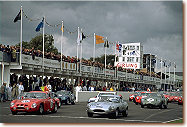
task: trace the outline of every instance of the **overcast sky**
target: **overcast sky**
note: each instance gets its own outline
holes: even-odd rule
[[[93,35],[94,32],[99,35],[107,37],[110,42],[119,41],[123,43],[130,42],[141,42],[144,48],[143,52],[157,55],[159,59],[162,58],[172,62],[176,62],[177,66],[176,71],[183,71],[183,12],[182,1],[175,2],[167,1],[163,2],[159,1],[149,1],[129,2],[125,1],[115,2],[92,2],[86,1],[68,2],[60,1],[56,2],[50,1],[43,2],[31,1],[22,1],[23,10],[27,16],[33,19],[41,18],[45,16],[48,23],[52,25],[59,24],[63,19],[64,23],[64,27],[71,31],[75,31],[78,27],[82,28],[85,35]],[[1,35],[0,39],[0,43],[14,45],[20,41],[20,21],[14,23],[13,20],[20,10],[21,2],[0,2],[0,3],[0,25],[1,23],[0,30]],[[65,30],[63,41],[63,54],[71,56],[76,56],[76,45],[77,33],[70,34]],[[42,20],[34,21],[30,21],[23,17],[23,41],[29,41],[41,32],[35,32],[35,29]],[[93,56],[93,36],[91,36],[83,41],[83,58],[89,58]],[[60,27],[54,27],[45,26],[45,33],[52,34],[55,40],[55,46],[60,50],[60,46],[61,34]],[[96,45],[96,57],[104,54],[103,44]],[[114,46],[110,45],[110,49],[107,49],[107,54],[114,54]],[[174,71],[172,67],[170,71]]]

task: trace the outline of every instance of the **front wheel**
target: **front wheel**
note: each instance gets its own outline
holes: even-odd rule
[[[122,112],[122,116],[127,117],[128,115],[128,108],[125,108],[127,109]]]
[[[93,114],[88,112],[88,114],[87,112],[88,117],[93,117]]]
[[[159,107],[161,110],[163,106],[163,103],[161,103],[161,105]]]
[[[144,108],[144,105],[141,105],[141,108]]]
[[[17,113],[17,111],[11,111],[12,113],[12,115],[16,115]]]

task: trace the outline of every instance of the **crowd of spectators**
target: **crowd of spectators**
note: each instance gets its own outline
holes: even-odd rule
[[[7,45],[7,46],[0,44],[0,51],[5,52],[10,55],[11,55],[12,60],[10,61],[14,62],[16,58],[16,53],[19,53],[20,49],[19,46],[11,46]],[[116,70],[124,72],[128,71],[126,72],[128,73],[132,73],[141,75],[146,76],[150,76],[150,73],[145,72],[141,72],[140,70],[129,69],[121,68],[123,67],[116,68],[116,66],[108,65],[107,64],[106,68],[112,70],[118,69]],[[32,55],[33,61],[35,58],[36,57],[43,57],[43,52],[39,50],[35,50],[34,48],[30,49],[23,48],[22,53],[26,55]],[[102,68],[100,69],[104,69],[104,64],[96,61],[94,62],[90,60],[82,59],[81,60],[82,65],[92,66]],[[61,61],[61,55],[60,53],[56,54],[51,52],[45,52],[44,57],[45,58],[55,60]],[[62,61],[68,62],[71,63],[75,63],[80,62],[80,59],[77,59],[77,57],[73,57],[67,56],[67,57],[62,54]],[[152,71],[151,76],[154,77],[160,78],[161,77],[157,74],[153,72]]]

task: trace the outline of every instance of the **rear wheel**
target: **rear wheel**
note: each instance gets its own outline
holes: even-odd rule
[[[144,105],[141,105],[141,108],[144,108]]]
[[[163,103],[161,103],[159,107],[161,110],[163,106]]]
[[[41,104],[38,111],[39,114],[44,114],[44,106]]]
[[[165,110],[166,108],[167,110],[167,105],[163,105]]]
[[[73,105],[75,105],[75,100],[72,100],[71,103]]]
[[[12,115],[16,115],[17,113],[17,111],[11,111],[12,113]]]
[[[88,117],[93,117],[93,115],[94,114],[87,112]]]
[[[128,116],[128,108],[125,108],[127,109],[123,111],[122,114],[125,118],[126,117]]]
[[[53,112],[56,113],[58,109],[58,108],[56,101],[54,107]]]

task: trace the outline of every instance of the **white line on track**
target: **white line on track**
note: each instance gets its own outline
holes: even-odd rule
[[[175,119],[163,122],[161,123],[168,123],[174,121],[184,119],[182,118],[177,118],[179,119]]]

